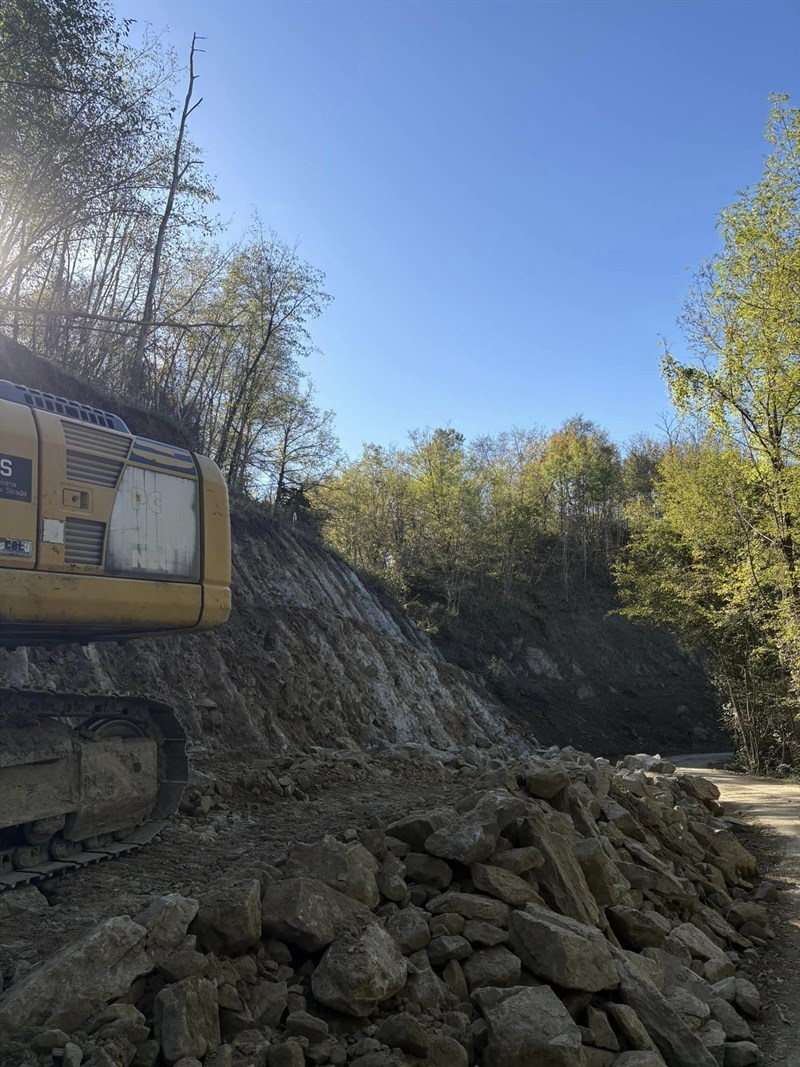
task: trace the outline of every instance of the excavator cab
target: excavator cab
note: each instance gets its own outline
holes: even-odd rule
[[[119,640],[207,629],[225,623],[230,610],[231,553],[228,496],[224,479],[213,461],[179,447],[138,436],[115,414],[7,381],[0,381],[0,648]],[[0,689],[0,890],[138,847],[160,830],[163,819],[177,809],[187,776],[184,733],[170,707],[141,697],[93,696]]]

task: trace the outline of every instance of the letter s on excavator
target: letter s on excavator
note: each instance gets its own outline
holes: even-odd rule
[[[177,447],[136,436],[112,413],[0,380],[0,648],[118,640],[206,629],[225,623],[230,611],[231,552],[228,495],[223,477],[213,461]],[[0,689],[0,890],[38,880],[138,848],[154,836],[178,806],[187,778],[186,738],[171,707],[145,698]]]

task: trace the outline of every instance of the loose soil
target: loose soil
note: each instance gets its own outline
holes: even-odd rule
[[[154,898],[174,891],[189,897],[202,896],[220,880],[238,870],[250,870],[282,862],[294,841],[318,841],[324,834],[388,824],[415,810],[447,805],[464,796],[473,774],[461,774],[442,781],[422,767],[415,783],[408,780],[413,768],[386,777],[316,789],[308,800],[272,797],[259,800],[236,788],[231,798],[217,803],[210,813],[176,817],[155,841],[128,856],[84,867],[65,876],[37,883],[37,888],[48,898],[49,909],[0,919],[0,987],[49,957],[98,922],[115,915],[140,913]],[[228,781],[235,776],[228,768]]]

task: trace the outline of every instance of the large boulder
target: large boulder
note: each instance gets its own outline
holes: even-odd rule
[[[363,924],[374,921],[372,914],[365,906],[316,879],[309,877],[294,877],[275,882],[265,887],[261,904],[262,932],[267,935],[310,952],[316,952],[330,944],[344,925],[354,921]]]
[[[327,835],[322,841],[311,844],[298,843],[293,846],[286,864],[285,873],[287,877],[306,876],[315,878],[341,893],[371,908],[375,908],[381,899],[376,879],[379,868],[377,860],[359,841],[343,842]]]
[[[217,990],[214,983],[203,977],[191,977],[162,989],[155,997],[155,1035],[161,1046],[163,1058],[171,1065],[185,1057],[202,1057],[216,1048],[221,1042]]]
[[[136,922],[148,929],[146,948],[155,963],[159,964],[168,958],[183,944],[189,926],[197,913],[199,905],[197,900],[172,893],[157,899],[136,917]]]
[[[385,929],[378,924],[371,924],[355,935],[348,934],[338,938],[328,948],[312,976],[312,991],[320,1003],[349,1015],[361,1017],[370,1015],[379,1004],[400,991],[406,982],[408,965],[397,944]]]
[[[690,1030],[664,997],[641,971],[633,965],[622,951],[614,952],[619,981],[619,991],[622,1002],[633,1008],[669,1067],[716,1067],[716,1060],[697,1035]]]
[[[616,905],[622,900],[631,888],[630,884],[624,877],[616,864],[608,854],[608,844],[602,839],[590,837],[575,845],[573,851],[597,904],[602,907]]]
[[[597,930],[568,917],[561,916],[535,905],[528,905],[524,911],[513,911],[509,921],[510,947],[534,975],[567,989],[591,992],[614,988],[618,982],[615,965],[607,941]]]
[[[488,1041],[483,1061],[495,1067],[573,1067],[585,1067],[586,1060],[581,1047],[581,1033],[560,1000],[548,986],[533,987],[519,986],[506,989],[479,989],[472,998],[486,1020]]]
[[[569,785],[569,775],[559,763],[540,759],[532,759],[525,771],[525,781],[528,792],[535,797],[550,800]]]
[[[588,886],[582,869],[573,852],[573,847],[581,840],[568,816],[554,812],[544,805],[534,814],[530,814],[520,820],[518,834],[521,845],[538,847],[544,857],[544,864],[537,870],[536,878],[541,894],[553,909],[590,926],[598,926],[600,922],[600,913],[595,899]]]
[[[190,930],[202,945],[216,954],[238,955],[259,942],[262,931],[261,906],[261,882],[255,878],[238,883],[225,885],[203,900]]]
[[[59,1028],[69,1032],[77,1029],[106,1002],[124,995],[135,980],[153,970],[153,963],[145,948],[148,932],[146,927],[125,916],[118,916],[102,922],[29,973],[0,998],[0,1039],[19,1038],[45,1028]]]
[[[453,860],[468,866],[488,859],[494,851],[503,829],[525,812],[525,803],[505,789],[498,789],[489,793],[483,794],[469,810],[457,814],[455,818],[443,828],[436,831],[425,841],[425,850],[431,854],[447,860]]]

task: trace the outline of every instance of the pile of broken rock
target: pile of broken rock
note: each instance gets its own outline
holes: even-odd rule
[[[760,1014],[758,992],[736,969],[744,954],[757,954],[772,935],[753,858],[730,832],[711,782],[635,756],[617,767],[566,748],[541,754],[517,766],[497,762],[457,807],[422,811],[383,828],[353,829],[313,844],[296,844],[281,866],[241,870],[199,902],[175,894],[159,898],[141,915],[113,917],[17,981],[0,998],[0,1063],[97,1067],[197,1067],[339,1065],[370,1067],[489,1065],[493,1067],[740,1067],[759,1061],[747,1020]]]

